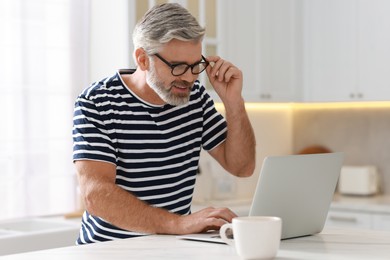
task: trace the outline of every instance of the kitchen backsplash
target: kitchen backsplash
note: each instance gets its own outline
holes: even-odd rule
[[[256,140],[256,167],[254,175],[248,178],[238,178],[230,176],[207,152],[202,151],[201,155],[200,166],[201,173],[199,174],[194,196],[194,201],[222,200],[251,199],[257,183],[262,161],[267,155],[290,154],[292,151],[292,124],[291,109],[289,105],[258,105],[250,104],[246,106],[248,114],[255,132]],[[223,107],[219,105],[217,109],[223,113]]]
[[[390,194],[390,105],[380,106],[351,105],[340,106],[328,104],[317,105],[297,104],[248,104],[247,109],[256,137],[257,144],[256,149],[257,164],[255,173],[252,177],[243,179],[232,177],[223,170],[206,152],[202,152],[200,166],[201,172],[198,178],[193,201],[251,199],[255,188],[263,159],[269,155],[283,155],[297,153],[307,147],[314,145],[321,145],[332,151],[341,151],[345,153],[344,165],[353,165],[358,166],[373,165],[377,167],[380,177],[380,186],[382,193]],[[223,112],[223,108],[218,106],[219,111]]]
[[[344,165],[362,166],[371,165],[376,166],[380,177],[380,188],[383,193],[390,194],[390,107],[386,106],[340,107],[335,106],[328,108],[294,108],[293,117],[293,151],[296,152],[308,146],[315,144],[323,145],[332,151],[341,151],[345,153]]]

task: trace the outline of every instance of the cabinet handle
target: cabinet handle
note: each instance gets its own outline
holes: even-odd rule
[[[363,98],[364,94],[363,96],[363,93],[359,92],[355,93],[350,93],[349,97],[352,99],[356,99],[355,98],[359,99]]]
[[[272,95],[268,93],[264,93],[260,94],[260,97],[263,99],[271,99],[272,97]]]
[[[335,216],[331,216],[330,215],[329,220],[334,221],[345,222],[356,223],[357,221],[357,219],[353,217],[349,217]]]

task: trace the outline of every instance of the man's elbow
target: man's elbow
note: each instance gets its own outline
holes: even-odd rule
[[[104,197],[102,197],[102,194],[108,194],[110,193],[106,190],[99,189],[97,185],[84,185],[81,194],[84,204],[85,209],[91,214],[97,216],[101,216],[101,215],[104,211],[104,209],[102,213],[102,205],[104,202]]]
[[[85,209],[91,214],[94,215],[98,215],[99,211],[98,210],[98,204],[96,198],[96,197],[93,193],[93,192],[87,192],[83,194],[84,196],[82,197],[83,199]]]
[[[236,170],[232,171],[232,174],[238,177],[249,177],[253,175],[255,170],[255,160],[251,161],[242,166],[237,168]]]

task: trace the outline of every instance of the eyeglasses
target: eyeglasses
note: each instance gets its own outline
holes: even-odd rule
[[[195,75],[199,74],[205,70],[209,64],[209,63],[202,54],[202,61],[194,63],[195,64],[190,65],[186,63],[180,63],[172,64],[163,58],[157,53],[153,55],[157,57],[167,65],[171,68],[171,72],[173,76],[180,76],[187,72],[188,69],[191,68],[191,73]]]

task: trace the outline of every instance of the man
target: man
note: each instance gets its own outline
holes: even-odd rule
[[[203,57],[201,43],[205,31],[188,11],[177,4],[161,4],[149,10],[134,29],[133,38],[135,48],[134,57],[137,66],[135,70],[120,71],[114,75],[94,84],[82,92],[75,104],[73,137],[74,141],[74,161],[86,209],[77,243],[81,244],[151,234],[183,234],[219,229],[221,225],[232,220],[237,214],[226,208],[207,208],[194,213],[190,212],[191,202],[201,148],[205,149],[231,174],[241,177],[252,176],[255,165],[255,138],[244,105],[244,101],[241,95],[243,80],[242,72],[232,64],[216,56]],[[226,109],[226,120],[215,110],[213,102],[203,86],[197,80],[199,74],[205,70],[213,87],[220,97]]]

